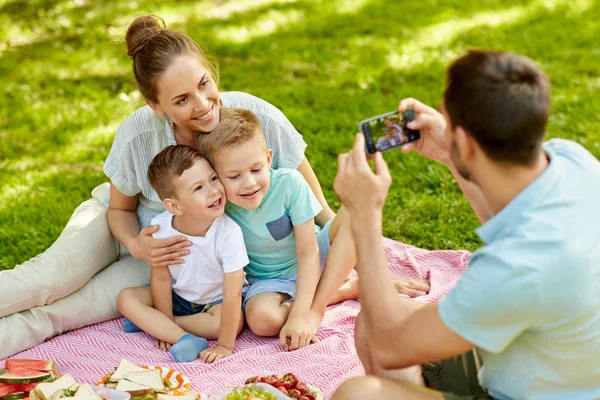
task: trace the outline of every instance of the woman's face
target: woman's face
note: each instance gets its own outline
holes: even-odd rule
[[[218,89],[210,73],[195,56],[184,55],[176,58],[173,62],[157,80],[157,104],[148,103],[154,110],[169,117],[180,131],[195,132],[212,132],[218,124],[220,103]]]

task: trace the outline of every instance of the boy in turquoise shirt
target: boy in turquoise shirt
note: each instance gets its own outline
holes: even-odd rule
[[[340,224],[346,223],[340,213],[321,230],[315,227],[314,218],[321,210],[321,206],[307,183],[298,171],[289,169],[271,170],[272,152],[267,146],[260,123],[254,114],[246,110],[221,108],[221,122],[211,134],[199,136],[199,147],[215,168],[224,186],[228,199],[226,213],[241,227],[250,262],[246,268],[247,278],[250,284],[244,303],[247,322],[251,330],[259,336],[275,336],[279,334],[282,346],[289,350],[300,348],[318,340],[315,335],[317,330],[308,320],[320,275]],[[354,265],[354,257],[346,257],[341,260],[328,260],[328,265],[335,265],[346,277]],[[353,243],[344,242],[345,247],[353,248]]]

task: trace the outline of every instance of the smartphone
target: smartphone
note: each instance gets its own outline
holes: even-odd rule
[[[361,121],[359,125],[360,130],[365,138],[366,152],[371,155],[378,151],[385,152],[420,139],[420,132],[416,130],[407,129],[406,124],[416,118],[415,114],[413,109],[410,108],[401,114],[397,111],[395,111],[380,115]]]

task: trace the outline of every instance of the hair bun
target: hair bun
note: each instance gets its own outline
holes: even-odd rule
[[[150,15],[144,15],[136,18],[129,26],[126,33],[125,38],[127,46],[127,55],[133,58],[144,49],[153,38],[159,36],[166,28],[164,20],[158,16]]]

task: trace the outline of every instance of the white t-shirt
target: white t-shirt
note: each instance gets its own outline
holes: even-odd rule
[[[104,172],[118,190],[126,196],[139,195],[137,211],[140,227],[147,227],[155,216],[164,210],[163,204],[147,179],[147,170],[153,158],[167,146],[177,144],[174,136],[172,122],[158,115],[148,106],[144,106],[132,113],[118,128],[109,154],[104,164]],[[297,169],[304,157],[304,152],[307,145],[301,136],[281,111],[269,103],[259,98],[243,92],[221,92],[220,96],[223,106],[230,108],[240,108],[250,110],[256,115],[262,126],[267,144],[273,151],[272,165],[274,169],[283,168]],[[121,245],[121,255],[128,254],[125,247]]]
[[[198,304],[207,304],[223,298],[223,286],[224,274],[238,271],[244,268],[249,262],[241,229],[232,219],[225,215],[216,219],[211,226],[204,237],[185,235],[173,228],[172,223],[173,215],[166,211],[153,218],[151,223],[159,225],[160,229],[152,235],[156,239],[164,239],[181,235],[186,236],[193,244],[189,249],[191,253],[183,257],[184,264],[169,266],[172,279],[172,287],[176,294],[188,301]]]

